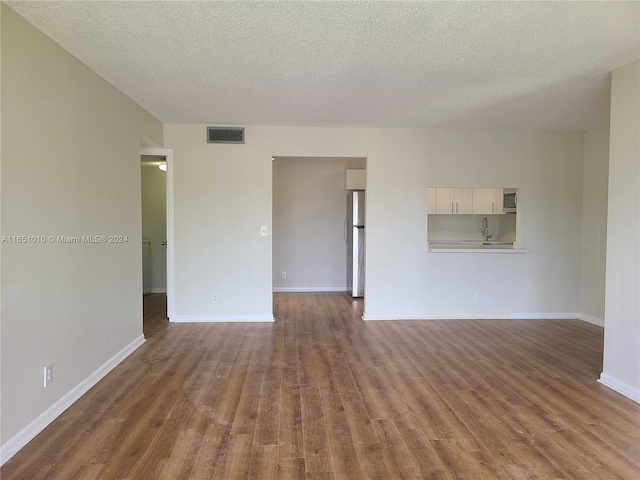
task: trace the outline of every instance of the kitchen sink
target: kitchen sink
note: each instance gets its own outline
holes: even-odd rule
[[[462,243],[465,245],[479,245],[477,246],[484,245],[512,245],[513,243],[514,242],[497,241],[493,241],[471,240],[464,240]]]
[[[499,241],[466,240],[461,240],[459,241],[454,241],[439,243],[430,243],[430,247],[438,249],[440,248],[451,249],[506,249],[513,248],[513,242]]]

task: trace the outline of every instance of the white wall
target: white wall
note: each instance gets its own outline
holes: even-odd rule
[[[640,90],[640,60],[612,71],[609,167],[606,286],[604,360],[601,382],[640,402]]]
[[[428,132],[427,174],[431,185],[455,185],[463,187],[475,187],[503,185],[519,189],[518,230],[522,247],[529,249],[529,253],[521,255],[489,254],[428,254],[422,262],[423,279],[421,285],[422,307],[430,317],[548,317],[573,316],[578,308],[578,288],[581,194],[583,150],[583,134],[579,132],[466,131],[448,130]],[[479,293],[481,299],[475,302],[475,292]]]
[[[2,75],[2,17],[3,9],[1,4],[0,6],[0,109],[1,107],[1,99],[2,85],[1,81]],[[2,344],[2,289],[1,276],[2,254],[2,248],[0,242],[0,349]],[[2,116],[0,110],[0,202],[2,197],[2,140],[2,121],[1,123]],[[0,239],[3,233],[1,218],[0,216]],[[0,416],[1,414],[1,380],[0,378]],[[1,438],[1,431],[0,434],[0,446],[4,443]],[[1,349],[0,351],[0,374],[1,372]],[[0,465],[3,463],[0,454]]]
[[[605,294],[605,284],[607,205],[607,200],[609,141],[609,128],[605,127],[600,129],[586,132],[585,136],[582,208],[581,243],[580,256],[580,305],[579,310],[582,319],[601,326],[604,326]]]
[[[33,244],[2,243],[1,274],[2,296],[1,395],[1,435],[3,461],[117,362],[124,355],[143,341],[141,287],[140,134],[162,143],[162,124],[2,3],[2,86],[2,157],[1,218],[3,235],[69,235],[120,235],[129,237],[125,244],[59,244],[52,242]],[[43,388],[43,365],[53,363],[53,384]]]
[[[142,184],[142,238],[151,241],[151,280],[150,287],[152,293],[166,293],[167,283],[166,247],[161,244],[167,240],[166,223],[166,172],[161,171],[157,166],[142,166],[141,170]]]
[[[580,247],[584,135],[580,132],[556,132],[258,127],[247,126],[245,146],[205,144],[205,125],[165,125],[166,146],[175,150],[176,314],[219,319],[227,317],[267,318],[272,313],[271,239],[259,236],[260,225],[271,225],[271,156],[367,157],[367,270],[364,318],[502,317],[519,316],[544,317],[576,317],[579,306]],[[427,210],[427,187],[436,184],[468,186],[509,185],[520,189],[521,240],[530,253],[521,255],[481,254],[441,254],[426,252]],[[214,292],[220,293],[220,304],[213,304],[208,297]],[[474,301],[475,291],[481,292],[481,301]]]
[[[174,149],[173,175],[175,268],[174,277],[174,310],[173,321],[226,320],[273,321],[271,269],[272,154],[257,147],[250,128],[245,132],[250,140],[244,145],[206,144],[206,126],[182,125],[165,125],[165,147]],[[268,226],[269,236],[261,236],[261,226]],[[214,295],[219,302],[214,303]]]
[[[367,159],[357,158],[321,158],[277,157],[273,163],[273,285],[275,291],[346,291],[346,246],[344,234],[346,209],[345,170],[354,168],[365,169]],[[282,279],[282,272],[286,272],[286,278]]]

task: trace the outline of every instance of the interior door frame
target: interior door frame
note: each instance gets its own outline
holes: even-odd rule
[[[167,166],[166,175],[166,225],[167,243],[166,247],[167,251],[166,259],[167,275],[166,281],[167,285],[167,315],[170,322],[174,315],[174,235],[173,212],[173,150],[164,148],[140,148],[140,155],[159,156],[165,157]]]

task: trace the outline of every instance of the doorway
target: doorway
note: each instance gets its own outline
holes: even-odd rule
[[[366,157],[290,157],[278,156],[273,158],[272,253],[272,283],[274,292],[347,292],[347,239],[346,235],[347,193],[345,178],[347,169],[366,169]]]
[[[172,199],[172,163],[173,153],[171,149],[153,148],[144,148],[140,150],[141,158],[141,189],[142,211],[142,245],[143,293],[149,293],[153,295],[166,295],[167,317],[171,320],[173,313],[173,258]]]

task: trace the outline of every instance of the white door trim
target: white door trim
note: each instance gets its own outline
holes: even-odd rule
[[[167,251],[167,315],[170,321],[174,315],[174,238],[173,215],[173,150],[164,148],[140,148],[140,155],[161,156],[165,156],[167,165],[166,176],[166,207]]]

